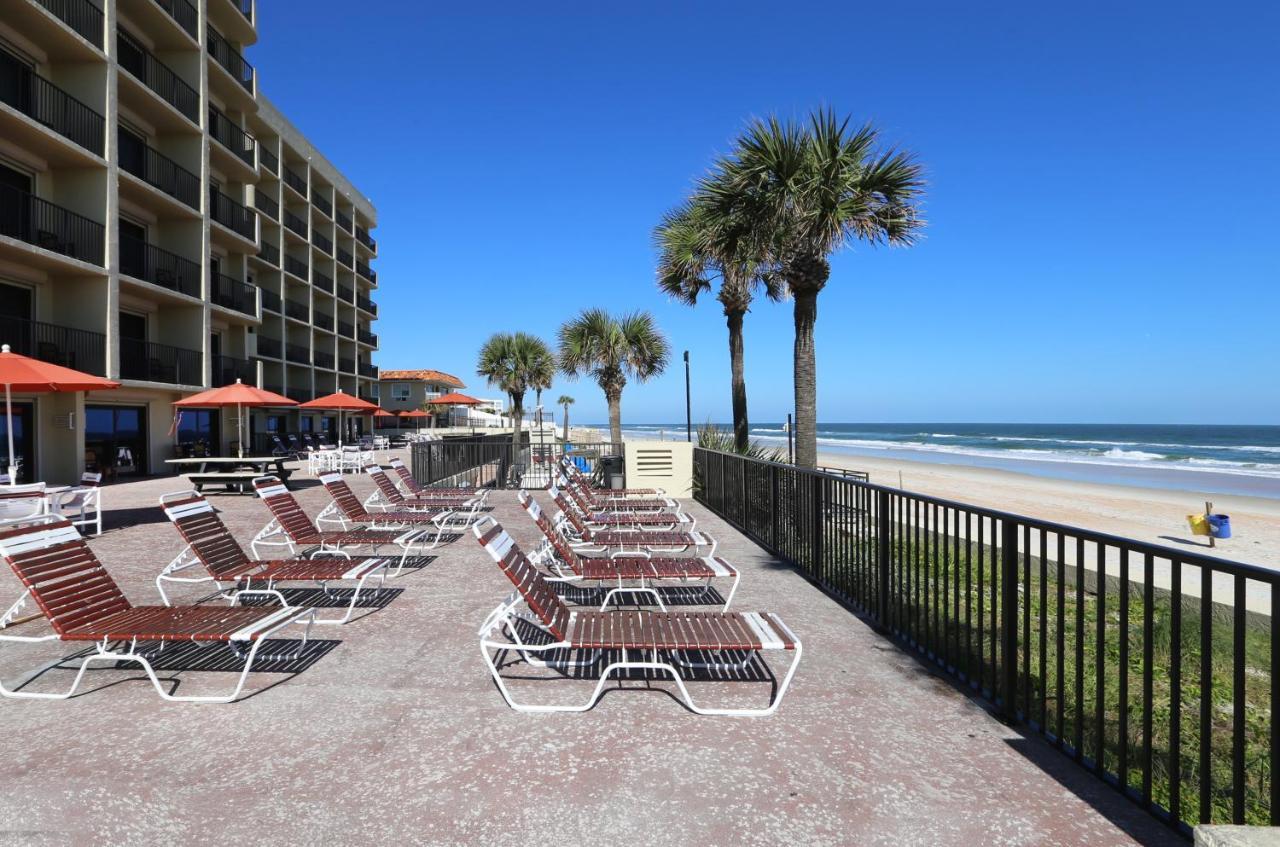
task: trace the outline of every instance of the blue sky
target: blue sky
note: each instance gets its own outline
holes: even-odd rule
[[[382,0],[353,16],[349,2],[311,0],[305,12],[293,3],[260,2],[260,43],[249,51],[265,91],[374,201],[379,210],[381,367],[436,367],[460,375],[477,394],[488,392],[474,372],[476,351],[490,331],[523,329],[553,340],[558,324],[583,306],[651,310],[677,350],[692,351],[695,420],[729,419],[727,335],[715,300],[691,309],[667,301],[654,287],[651,228],[753,115],[799,116],[821,104],[875,123],[888,139],[916,152],[928,170],[927,236],[911,250],[856,248],[838,255],[818,308],[819,419],[829,421],[967,421],[1280,423],[1280,118],[1276,106],[1280,69],[1274,51],[1280,6],[1273,3],[910,3],[439,4]],[[747,374],[752,419],[779,420],[791,409],[791,307],[760,302],[746,320]],[[624,393],[624,422],[664,422],[684,418],[683,371],[675,360],[667,376]],[[604,401],[594,383],[555,385],[576,397],[577,420],[603,421]]]

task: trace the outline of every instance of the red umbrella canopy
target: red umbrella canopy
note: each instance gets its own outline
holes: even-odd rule
[[[399,417],[406,418],[423,418],[428,416],[426,412],[418,409],[412,410],[405,410],[397,413]]]
[[[229,406],[264,407],[274,407],[297,406],[297,402],[281,395],[252,386],[243,384],[238,378],[234,384],[204,391],[172,403],[177,408],[203,408]]]
[[[318,398],[299,404],[298,408],[304,409],[338,411],[361,412],[368,413],[377,411],[379,407],[375,404],[352,395],[340,391],[333,394]]]
[[[444,395],[434,398],[430,401],[432,404],[447,405],[480,405],[482,401],[470,396],[456,392],[451,392]]]
[[[373,417],[378,418],[391,417],[395,417],[395,415],[388,411],[384,409],[379,408],[376,412],[373,413]]]
[[[0,383],[15,392],[42,393],[87,391],[119,388],[120,383],[11,352],[7,344],[0,347]]]

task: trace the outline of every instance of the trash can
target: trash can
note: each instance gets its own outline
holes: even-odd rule
[[[1210,534],[1214,539],[1226,539],[1231,537],[1231,530],[1229,516],[1225,514],[1209,514],[1208,519]]]
[[[617,490],[624,488],[624,459],[619,456],[601,457],[600,466],[605,485],[610,489]]]
[[[1205,515],[1201,514],[1189,515],[1187,517],[1193,536],[1210,536],[1210,530],[1209,525]]]

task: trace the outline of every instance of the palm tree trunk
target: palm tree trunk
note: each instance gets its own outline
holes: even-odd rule
[[[563,436],[562,440],[566,443],[568,442],[569,432],[569,408],[568,404],[564,404],[563,431]]]
[[[816,361],[814,337],[814,327],[816,323],[818,290],[806,291],[801,290],[794,293],[794,374],[795,432],[795,465],[803,467],[814,467],[816,463]]]
[[[745,453],[749,446],[749,429],[747,399],[744,372],[744,351],[743,332],[744,312],[735,310],[726,313],[726,317],[729,333],[729,345],[731,365],[732,408],[735,450],[740,453]]]
[[[522,403],[519,399],[512,397],[513,428],[512,441],[512,455],[511,462],[513,467],[520,463],[522,412],[523,414]]]
[[[606,396],[608,408],[611,442],[619,445],[622,441],[620,403],[622,394],[621,390],[606,390]]]

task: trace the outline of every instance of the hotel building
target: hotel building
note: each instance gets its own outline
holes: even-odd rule
[[[165,472],[164,460],[195,449],[229,450],[238,438],[233,412],[186,412],[176,423],[170,403],[191,393],[244,380],[301,401],[338,390],[371,398],[376,393],[375,335],[375,208],[259,91],[259,75],[243,54],[257,39],[253,0],[4,0],[0,24],[0,340],[17,352],[121,381],[118,391],[15,396],[14,432],[24,478],[68,482],[88,465],[121,475]],[[333,417],[255,411],[245,445],[261,450],[271,432],[330,428]]]

